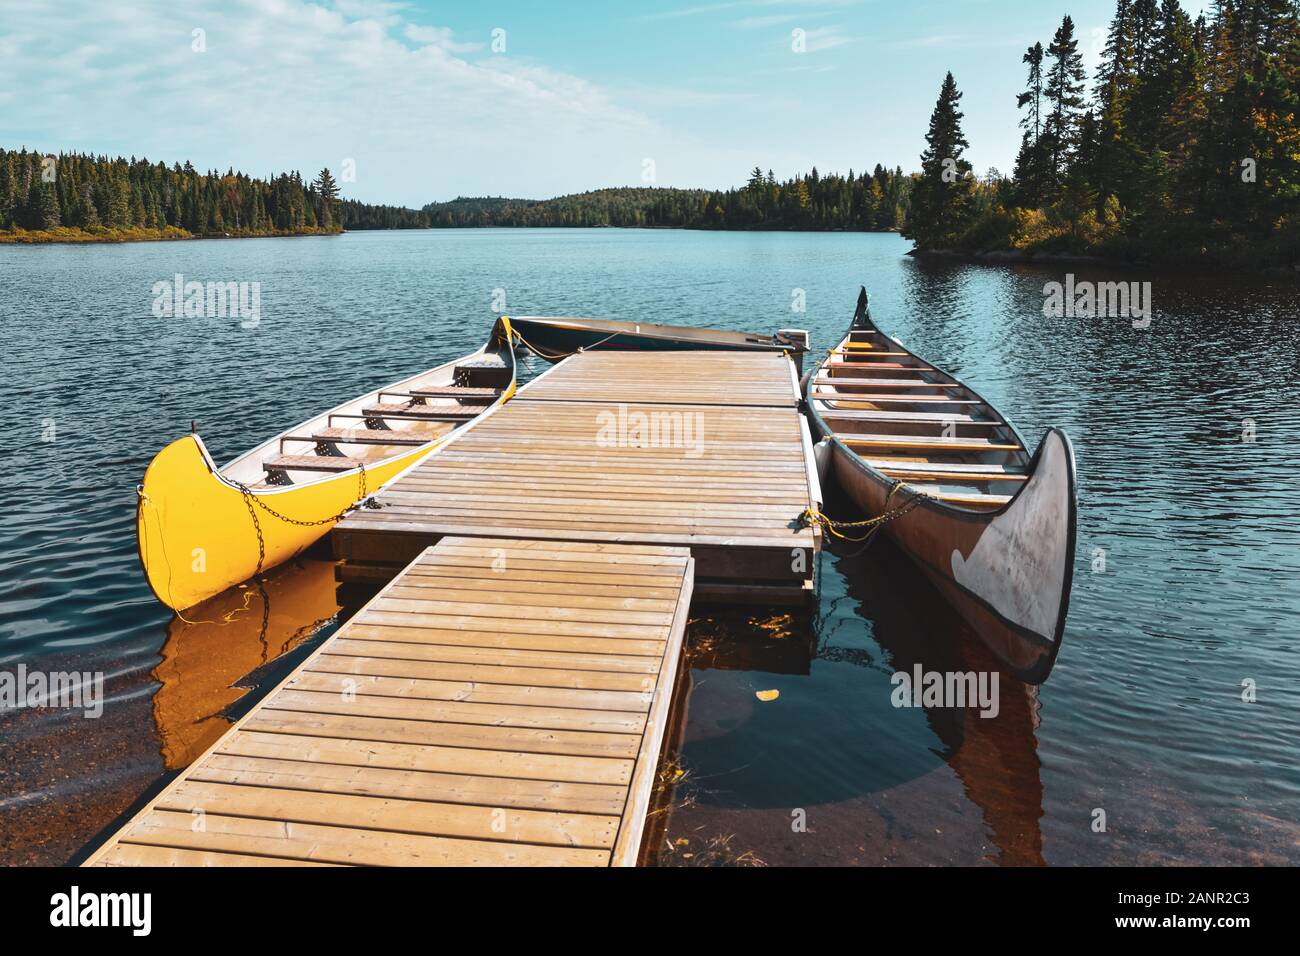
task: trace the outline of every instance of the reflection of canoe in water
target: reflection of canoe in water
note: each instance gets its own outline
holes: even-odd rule
[[[524,344],[537,354],[551,361],[557,361],[581,349],[632,350],[709,350],[790,353],[799,364],[808,346],[807,332],[800,330],[781,330],[771,335],[704,328],[604,319],[565,317],[511,316],[511,322]]]
[[[152,674],[161,684],[153,699],[153,713],[167,770],[185,767],[206,750],[231,724],[224,712],[249,691],[235,683],[289,651],[330,623],[338,612],[333,561],[306,560],[299,563],[288,563],[265,577],[261,584],[228,590],[190,610],[186,621],[177,616],[169,623],[161,661]]]
[[[137,520],[139,554],[148,582],[159,600],[176,610],[188,608],[300,553],[329,531],[341,513],[444,443],[454,430],[509,399],[515,389],[515,365],[508,319],[499,322],[489,343],[474,353],[357,398],[285,431],[218,470],[198,435],[189,435],[164,448],[151,462],[140,487]]]
[[[844,493],[868,516],[897,512],[884,528],[998,657],[1026,681],[1037,683],[1047,678],[1059,651],[1070,597],[1076,530],[1075,463],[1070,441],[1060,429],[1049,429],[1032,458],[1020,436],[1000,413],[964,384],[914,355],[872,323],[863,289],[852,326],[842,342],[806,380],[808,413],[821,437],[829,438],[829,466]]]
[[[997,717],[982,717],[978,708],[925,707],[926,721],[943,746],[943,757],[960,781],[966,796],[979,809],[996,854],[990,860],[1006,865],[1041,865],[1043,861],[1042,833],[1043,795],[1036,733],[1039,724],[1037,688],[1006,676],[999,681]],[[838,566],[847,583],[847,596],[861,603],[859,614],[870,620],[872,636],[884,653],[889,670],[911,675],[918,663],[924,671],[947,673],[990,673],[998,666],[990,651],[969,635],[956,610],[939,600],[929,582],[910,572],[894,548],[883,542],[860,556],[838,558]]]

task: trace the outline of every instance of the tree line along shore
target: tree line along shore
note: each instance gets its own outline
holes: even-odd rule
[[[297,171],[263,179],[140,160],[0,149],[0,242],[53,242],[330,234],[348,230],[492,227],[602,227],[743,230],[897,231],[915,242],[914,253],[1002,261],[1075,259],[1148,263],[1184,268],[1300,273],[1300,4],[1295,0],[1215,0],[1210,13],[1192,19],[1177,0],[1119,0],[1090,90],[1073,21],[1067,14],[1046,47],[1036,42],[1022,54],[1027,83],[1014,104],[1020,111],[1021,144],[1011,176],[992,168],[977,175],[968,159],[960,92],[951,73],[946,76],[928,127],[918,173],[876,166],[871,172],[810,173],[782,180],[756,166],[743,186],[722,190],[634,187],[603,189],[550,199],[460,198],[415,209],[345,200],[328,168],[307,182]]]
[[[0,149],[0,242],[93,242],[228,236],[240,237],[338,233],[343,228],[337,214],[339,187],[327,168],[310,183],[294,172],[263,180],[240,173],[200,173],[190,164],[168,166],[143,160],[66,153],[57,155]]]
[[[338,183],[327,168],[309,183],[297,171],[262,180],[234,171],[200,173],[190,164],[169,166],[143,160],[0,149],[0,242],[65,242],[328,234],[346,230],[499,227],[587,227],[895,231],[903,226],[913,177],[878,165],[872,172],[821,175],[818,171],[783,181],[755,167],[745,187],[723,191],[649,187],[610,188],[544,200],[489,197],[460,198],[415,209],[340,199]]]

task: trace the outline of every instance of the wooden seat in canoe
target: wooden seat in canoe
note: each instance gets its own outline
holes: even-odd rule
[[[908,481],[918,480],[949,483],[980,483],[996,481],[1024,482],[1028,479],[1023,475],[988,472],[983,473],[963,472],[945,472],[922,469],[887,467],[879,467],[878,470],[890,477]]]
[[[829,370],[844,368],[850,370],[855,373],[878,369],[887,369],[896,371],[933,372],[932,368],[915,364],[909,364],[890,362],[835,362],[823,367]]]
[[[934,462],[925,458],[877,455],[863,458],[864,461],[884,472],[899,471],[907,471],[921,474],[928,473],[949,473],[989,477],[1007,476],[1024,477],[1025,468],[1015,465],[987,464],[974,464],[954,462]]]
[[[477,409],[495,402],[498,395],[491,395],[482,397],[445,395],[411,389],[404,391],[384,391],[378,394],[379,401],[396,400],[421,406],[427,403],[426,400],[443,402],[443,404],[430,406],[453,411],[460,411],[471,405]]]
[[[337,472],[345,471],[360,467],[365,461],[364,459],[347,457],[310,455],[292,455],[282,454],[264,460],[263,464],[267,471],[304,471]]]
[[[469,420],[481,413],[476,409],[463,409],[446,406],[441,407],[437,406],[402,404],[398,403],[380,403],[363,408],[363,415],[367,418],[382,418],[459,421]]]
[[[921,423],[953,423],[965,426],[980,427],[1002,427],[1000,421],[977,419],[971,416],[954,413],[909,412],[858,410],[844,410],[831,410],[823,412],[823,418],[829,421],[839,420],[850,421],[871,421],[906,424]]]
[[[974,399],[954,399],[944,396],[908,395],[898,394],[814,391],[810,397],[829,402],[843,402],[893,404],[918,404],[923,403],[953,405],[984,405],[982,401]]]
[[[848,377],[833,376],[815,378],[813,385],[835,385],[841,387],[888,388],[918,388],[961,389],[965,387],[959,383],[919,381],[907,379],[875,378],[857,379]]]
[[[431,440],[429,436],[383,429],[349,428],[330,427],[315,430],[309,435],[289,435],[283,440],[290,441],[336,442],[348,444],[363,444],[416,446],[424,444]]]
[[[1016,444],[994,442],[986,439],[970,438],[953,439],[940,437],[878,434],[837,434],[837,438],[849,447],[900,448],[932,450],[936,452],[1015,452],[1023,450]]]
[[[409,388],[409,394],[418,397],[454,398],[467,403],[476,403],[489,404],[499,397],[501,390],[496,388],[455,386],[417,386]]]

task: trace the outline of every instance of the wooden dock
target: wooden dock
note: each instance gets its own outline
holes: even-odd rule
[[[811,597],[819,533],[802,525],[801,516],[820,496],[807,426],[800,412],[796,365],[785,355],[718,351],[646,352],[597,351],[570,356],[520,390],[513,400],[483,416],[439,451],[390,483],[376,498],[379,508],[354,510],[335,527],[333,540],[342,581],[386,582],[420,551],[449,534],[688,547],[697,564],[696,595],[706,600],[799,604]]]
[[[449,536],[420,554],[370,602],[90,857],[85,865],[635,865],[672,696],[693,582],[694,563],[685,547]]]

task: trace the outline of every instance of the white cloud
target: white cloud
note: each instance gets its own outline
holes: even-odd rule
[[[815,6],[839,8],[860,5],[864,0],[723,0],[723,2],[709,3],[690,7],[656,11],[640,16],[644,20],[659,20],[689,18],[714,13],[747,8],[794,7]],[[761,20],[770,18],[758,17],[753,19]]]
[[[828,26],[805,31],[804,37],[807,52],[817,52],[835,48],[856,42],[858,38],[844,35],[839,26]]]
[[[42,4],[6,0],[4,47],[8,72],[23,77],[23,97],[6,104],[4,145],[133,155],[223,169],[229,166],[259,175],[297,168],[306,173],[356,159],[357,182],[343,184],[344,194],[369,201],[416,204],[461,192],[483,194],[509,183],[514,191],[542,196],[608,177],[610,169],[628,169],[624,181],[634,181],[658,128],[643,114],[619,103],[609,91],[580,77],[513,55],[468,59],[460,55],[479,46],[445,28],[408,23],[402,4],[339,0],[330,8],[295,0],[179,0],[148,16],[101,0],[65,0],[58,17],[51,17]],[[205,30],[206,53],[192,52],[192,30]]]
[[[803,10],[799,12],[778,13],[744,17],[732,22],[735,27],[745,30],[752,30],[778,26],[783,24],[800,23],[824,18],[832,15],[833,11],[827,10],[815,11]],[[777,0],[783,3],[787,0]]]
[[[897,45],[903,48],[951,48],[964,45],[969,39],[963,34],[934,34],[901,41]]]
[[[454,40],[453,32],[450,28],[442,27],[419,26],[412,24],[405,26],[404,35],[409,39],[419,44],[436,46],[447,51],[456,53],[463,52],[476,52],[485,48],[486,44],[482,41],[458,42]]]
[[[802,18],[800,14],[776,14],[771,15],[748,17],[735,21],[735,26],[741,29],[759,29],[791,22]]]
[[[333,7],[346,16],[353,18],[382,19],[393,18],[395,23],[405,11],[412,9],[412,4],[403,2],[393,2],[393,0],[333,0]]]

